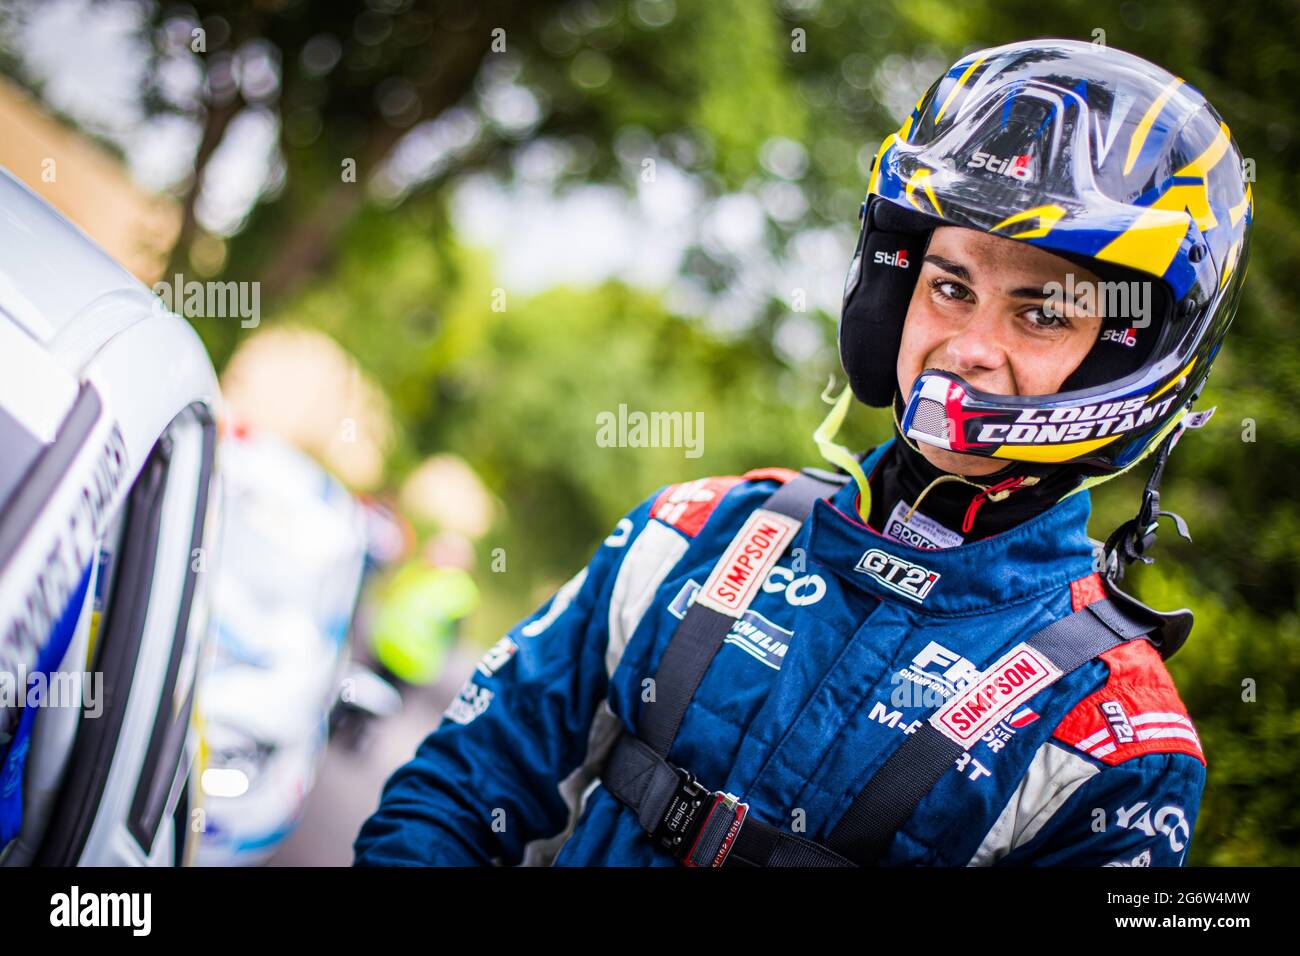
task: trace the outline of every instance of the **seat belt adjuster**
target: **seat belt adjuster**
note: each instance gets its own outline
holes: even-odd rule
[[[686,866],[718,867],[724,863],[750,807],[732,794],[708,790],[689,770],[674,768],[680,781],[667,800],[664,812],[651,834],[652,841]]]
[[[732,793],[714,792],[711,804],[690,850],[681,860],[684,866],[717,868],[723,865],[736,841],[749,810],[749,804],[742,802]]]

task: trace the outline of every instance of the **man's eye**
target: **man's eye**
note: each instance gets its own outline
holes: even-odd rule
[[[944,298],[956,301],[967,301],[970,296],[969,290],[958,283],[945,279],[940,278],[930,281],[931,288]]]
[[[1065,316],[1054,314],[1050,315],[1041,308],[1034,307],[1026,310],[1022,313],[1034,328],[1045,330],[1068,327],[1069,323]]]

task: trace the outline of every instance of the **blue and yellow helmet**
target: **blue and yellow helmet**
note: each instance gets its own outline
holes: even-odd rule
[[[859,240],[846,285],[839,332],[841,359],[855,395],[867,405],[886,407],[897,389],[896,360],[906,312],[929,235],[937,225],[963,226],[1034,245],[1085,266],[1104,280],[1140,280],[1155,292],[1148,323],[1120,310],[1108,316],[1092,352],[1055,394],[1003,396],[982,392],[948,371],[927,370],[917,377],[900,423],[909,438],[954,451],[1016,461],[1083,464],[1102,474],[1130,467],[1175,428],[1201,389],[1236,311],[1246,264],[1253,207],[1242,158],[1222,118],[1194,87],[1139,57],[1103,46],[1068,40],[1034,40],[977,52],[960,60],[926,92],[900,128],[885,138],[872,163]]]

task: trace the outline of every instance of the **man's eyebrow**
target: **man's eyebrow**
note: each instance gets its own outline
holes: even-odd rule
[[[935,254],[927,254],[924,260],[965,281],[971,281],[970,271],[963,265]],[[1014,298],[1045,299],[1051,295],[1042,285],[1021,287],[1011,290],[1008,295]]]
[[[1015,298],[1047,299],[1049,294],[1042,285],[1030,287],[1021,287],[1010,291],[1009,296]]]
[[[924,260],[965,281],[971,281],[971,276],[969,270],[962,265],[935,254],[929,254],[925,256]]]

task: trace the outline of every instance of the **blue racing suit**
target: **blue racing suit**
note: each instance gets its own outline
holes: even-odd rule
[[[668,758],[711,789],[735,793],[761,821],[820,843],[833,828],[862,786],[926,715],[1025,637],[1103,596],[1087,531],[1090,497],[1084,490],[1003,533],[959,546],[923,551],[873,531],[858,518],[856,486],[851,482],[814,508],[742,617],[736,621],[689,705]],[[793,472],[765,468],[742,476],[708,478],[660,489],[621,519],[585,568],[489,651],[415,756],[393,773],[353,845],[357,865],[676,865],[672,857],[654,846],[632,812],[603,787],[597,774],[618,734],[633,733],[657,663],[692,598],[746,519]],[[884,865],[1181,865],[1186,857],[1206,775],[1199,738],[1157,651],[1143,639],[1110,649],[1039,692],[981,737],[923,799],[879,861]],[[930,581],[921,600],[858,568],[866,550],[875,548],[924,568]],[[862,461],[868,474],[892,442],[885,442]]]

